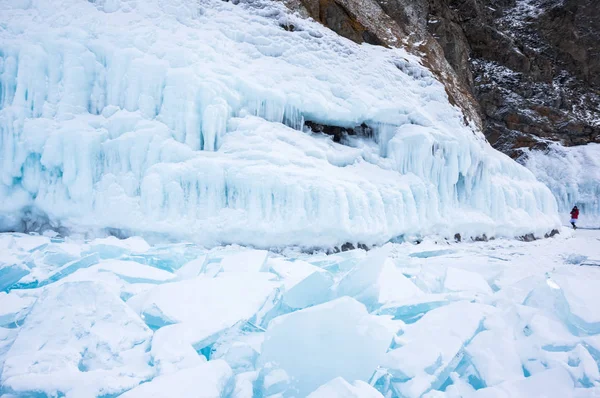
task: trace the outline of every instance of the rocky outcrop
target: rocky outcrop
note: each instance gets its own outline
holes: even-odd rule
[[[485,132],[492,145],[514,157],[519,156],[521,147],[544,148],[548,140],[558,141],[567,146],[600,141],[600,116],[599,75],[589,71],[597,71],[600,36],[598,29],[599,11],[593,0],[505,0],[501,1],[479,0],[452,1],[430,0],[438,5],[431,8],[429,28],[441,41],[447,58],[456,71],[468,70],[472,77],[471,88],[479,103]],[[453,54],[465,44],[468,46],[470,59],[466,62]],[[463,37],[458,45],[451,43],[456,37],[456,25],[462,27]],[[462,81],[469,85],[469,75],[462,74]]]
[[[519,148],[544,149],[549,141],[556,141],[568,146],[600,141],[600,9],[597,0],[288,0],[290,5],[319,21],[341,35],[353,41],[388,46],[402,45],[419,55],[445,85],[450,99],[464,110],[466,117],[482,128],[491,144],[515,158],[520,155]]]
[[[391,47],[403,47],[422,58],[423,62],[445,86],[450,101],[460,107],[465,115],[465,123],[472,122],[481,129],[482,125],[478,104],[469,86],[462,83],[460,76],[446,59],[445,52],[438,42],[427,30],[428,5],[426,0],[284,0],[287,6],[320,22],[340,35],[358,43],[366,43]]]
[[[309,15],[342,36],[359,43],[364,42],[376,45],[400,45],[400,38],[407,34],[374,2],[366,1],[362,2],[351,0],[299,0]]]

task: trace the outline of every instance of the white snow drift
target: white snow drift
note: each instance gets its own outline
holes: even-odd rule
[[[558,224],[555,199],[528,171],[489,147],[480,133],[464,125],[461,111],[449,104],[444,88],[414,57],[401,50],[354,44],[317,24],[289,13],[282,4],[263,1],[236,4],[214,0],[195,2],[173,0],[45,1],[5,0],[0,5],[0,229],[20,228],[24,213],[31,221],[45,213],[52,224],[86,229],[107,227],[188,237],[207,244],[235,242],[265,247],[292,245],[321,246],[350,242],[379,243],[403,234],[520,235],[531,232],[542,235]],[[355,139],[345,146],[305,131],[304,120],[350,128],[364,123],[374,130],[374,139]],[[294,24],[294,32],[283,29],[279,24]]]

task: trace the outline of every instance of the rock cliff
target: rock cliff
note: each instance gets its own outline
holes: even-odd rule
[[[595,0],[287,0],[288,6],[319,21],[339,34],[353,41],[388,46],[402,45],[421,55],[424,61],[446,86],[449,98],[463,109],[466,117],[481,128],[492,145],[516,159],[524,153],[520,148],[545,150],[549,142],[556,141],[567,147],[600,141],[600,8]]]

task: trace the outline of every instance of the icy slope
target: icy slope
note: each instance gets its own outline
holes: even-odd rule
[[[557,225],[556,204],[549,191],[525,169],[491,148],[479,133],[464,125],[460,111],[449,104],[443,86],[412,56],[401,50],[354,44],[315,23],[287,13],[282,5],[257,0],[250,5],[208,0],[197,2],[171,0],[39,1],[6,0],[0,6],[0,229],[22,228],[21,218],[46,214],[52,224],[84,229],[110,227],[138,233],[161,233],[190,237],[206,244],[235,242],[264,246],[303,245],[332,245],[346,242],[380,243],[402,234],[520,235],[532,232],[541,236]],[[357,139],[344,146],[306,131],[304,120],[350,128],[364,123],[374,130],[374,139]]]
[[[549,187],[555,196],[558,203],[559,210],[564,223],[570,218],[569,213],[573,206],[577,205],[581,213],[579,225],[600,228],[600,144],[591,143],[586,145],[573,147],[565,147],[559,144],[553,144],[546,153],[539,151],[527,151],[524,162],[526,167],[530,169],[538,179]]]

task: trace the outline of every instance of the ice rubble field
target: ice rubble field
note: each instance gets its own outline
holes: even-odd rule
[[[108,227],[126,230],[131,234],[165,233],[209,245],[242,243],[264,248],[294,245],[323,247],[350,242],[378,245],[398,235],[439,233],[448,236],[518,236],[533,232],[540,237],[558,225],[555,202],[547,188],[536,181],[530,172],[491,148],[478,132],[464,125],[462,113],[449,103],[443,86],[407,51],[352,43],[316,23],[289,13],[282,4],[261,0],[236,4],[215,0],[94,0],[5,0],[0,3],[0,230],[22,230],[23,215],[36,226],[47,215],[51,224],[82,230]],[[374,130],[374,138],[341,145],[306,131],[304,120],[349,128],[364,123]]]
[[[513,240],[455,243],[431,237],[420,243],[389,244],[367,252],[359,249],[335,254],[307,254],[290,250],[282,254],[236,246],[219,247],[209,250],[188,243],[152,245],[140,238],[105,238],[88,241],[16,234],[0,234],[0,397],[39,396],[93,397],[98,396],[149,397],[507,397],[600,397],[600,230],[565,231],[557,237],[528,243]]]
[[[580,225],[596,228],[600,227],[600,144],[591,143],[586,145],[574,147],[564,147],[558,144],[552,144],[546,152],[530,151],[526,153],[525,166],[531,170],[537,178],[551,189],[558,202],[558,207],[564,222],[568,221],[570,211],[574,205],[578,205],[582,215]]]

